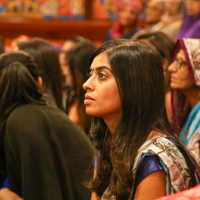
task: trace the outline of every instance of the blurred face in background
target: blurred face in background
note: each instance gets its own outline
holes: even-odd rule
[[[146,22],[149,24],[154,24],[159,22],[161,17],[163,14],[163,10],[162,3],[161,3],[157,1],[150,1],[148,4],[147,8],[146,9]]]
[[[128,4],[124,6],[120,9],[119,14],[119,24],[124,27],[131,27],[135,25],[136,23],[137,18],[134,7],[131,5]]]
[[[186,8],[187,14],[193,17],[197,16],[199,14],[200,10],[200,0],[186,0]]]
[[[179,6],[181,1],[179,0],[167,0],[166,5],[166,11],[168,15],[169,16],[173,16],[177,14]]]
[[[68,65],[68,63],[66,59],[65,53],[63,52],[61,52],[59,56],[59,60],[61,68],[62,73],[65,78],[65,81],[71,85],[73,85],[73,81],[70,69]]]
[[[177,89],[182,91],[191,89],[195,87],[196,87],[192,80],[190,76],[189,71],[187,64],[185,55],[182,49],[177,53],[175,60],[174,61],[171,65],[170,65],[168,69],[171,74],[171,83],[170,85],[172,89]]]

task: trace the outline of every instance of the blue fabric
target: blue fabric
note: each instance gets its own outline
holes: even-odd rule
[[[8,178],[6,178],[3,183],[3,185],[1,189],[4,188],[9,188],[9,183]]]
[[[135,188],[137,188],[137,187],[142,180],[150,174],[156,171],[160,170],[164,170],[164,169],[159,160],[159,157],[156,155],[148,154],[144,154],[141,159],[138,165],[138,167],[136,173]]]
[[[0,175],[0,189],[5,188],[9,188],[9,184],[8,179],[6,176],[2,175]]]
[[[179,137],[180,142],[186,147],[191,139],[194,135],[194,134],[198,129],[200,132],[200,102],[198,102],[198,104],[194,107],[190,113],[187,121],[185,125],[181,131]]]
[[[149,154],[147,153],[142,156],[138,165],[137,172],[136,170],[135,188],[136,189],[140,182],[146,177],[150,174],[156,171],[160,170],[164,170],[163,166],[161,164],[158,156],[157,155],[153,155],[149,153]],[[190,160],[191,167],[190,165],[190,170],[195,169],[195,165],[190,156],[178,143],[175,138],[171,136],[167,136],[166,138],[170,140],[172,142],[177,146],[184,156],[185,158],[187,155],[189,162]],[[193,184],[197,185],[199,182],[196,176],[195,177],[195,183]]]

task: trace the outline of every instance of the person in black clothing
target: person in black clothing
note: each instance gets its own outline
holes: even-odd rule
[[[93,157],[94,151],[92,145],[87,137],[76,124],[69,120],[66,114],[61,110],[52,105],[49,105],[43,98],[41,93],[42,83],[42,79],[38,75],[37,67],[30,55],[20,51],[21,52],[11,52],[0,55],[0,136],[1,141],[0,145],[1,151],[0,159],[1,171],[5,171],[8,178],[11,190],[25,200],[69,200],[78,199],[82,200],[89,199],[91,195],[90,191],[84,186],[84,182],[91,178],[93,167],[90,163]]]

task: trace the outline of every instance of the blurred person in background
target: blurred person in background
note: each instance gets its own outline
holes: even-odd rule
[[[87,41],[87,39],[81,36],[76,36],[78,37],[67,38],[69,39],[65,40],[64,44],[62,46],[62,50],[59,55],[59,60],[63,76],[64,76],[64,85],[68,83],[71,83],[71,76],[68,66],[66,59],[66,57],[65,53],[69,51],[74,45],[84,41]]]
[[[62,84],[62,99],[64,108],[66,111],[66,104],[67,94],[69,94],[70,93],[72,89],[71,86],[73,82],[72,77],[72,75],[67,62],[66,57],[66,53],[75,45],[82,42],[87,41],[91,41],[87,38],[85,38],[81,36],[78,36],[70,38],[66,39],[62,46],[62,50],[59,54],[59,61],[63,77]]]
[[[166,3],[166,10],[164,14],[161,18],[160,22],[159,22],[153,26],[151,30],[154,31],[161,31],[168,35],[170,37],[175,40],[176,36],[179,31],[182,24],[183,12],[185,8],[185,1],[183,0],[167,0]]]
[[[2,169],[0,169],[0,200],[22,200],[22,198],[13,192],[9,189],[9,184],[8,179],[6,175],[2,173]],[[0,40],[0,54],[4,53],[5,52],[4,47],[3,39],[1,37]]]
[[[133,39],[137,39],[148,42],[154,46],[156,48],[160,55],[162,59],[163,68],[164,72],[165,84],[165,99],[167,115],[169,120],[170,120],[172,116],[171,104],[171,100],[170,81],[170,72],[168,71],[168,67],[171,61],[171,55],[173,51],[175,45],[173,40],[164,33],[162,32],[150,32],[148,33],[144,33],[140,34],[135,37],[133,37]]]
[[[58,53],[57,49],[48,41],[44,39],[40,38],[33,38],[29,40],[24,42],[19,42],[17,46],[19,51],[20,50],[26,52],[31,55],[34,59],[39,68],[40,72],[40,76],[41,76],[43,81],[42,90],[44,94],[44,95],[48,100],[49,102],[54,104],[59,108],[63,110],[62,93],[62,73],[60,67]]]
[[[8,177],[10,189],[22,198],[26,200],[34,199],[41,200],[73,200],[78,199],[86,200],[90,198],[91,194],[87,188],[83,184],[87,179],[92,177],[89,172],[94,168],[90,165],[93,154],[93,148],[89,140],[81,129],[68,118],[66,114],[55,106],[50,104],[43,98],[42,89],[42,79],[39,75],[37,66],[32,56],[22,51],[4,53],[0,57],[0,141],[0,165],[2,170]]]
[[[93,52],[96,48],[96,47],[93,43],[88,41],[84,41],[79,43],[75,45],[67,52],[66,53],[66,58],[70,72],[71,76],[71,80],[69,84],[72,87],[68,87],[67,93],[66,104],[66,114],[67,112],[69,118],[74,122],[79,125],[86,134],[89,134],[89,121],[88,116],[85,111],[84,99],[85,91],[82,86],[85,81],[87,80],[88,76],[88,71],[90,59]]]
[[[168,68],[171,75],[171,82],[170,86],[172,90],[172,109],[173,113],[172,120],[172,125],[178,134],[180,130],[179,138],[180,142],[184,145],[194,158],[196,159],[197,163],[200,163],[200,39],[191,39],[179,39],[176,45],[173,55],[173,62]]]
[[[147,5],[147,7],[145,11],[146,15],[146,20],[147,26],[145,28],[146,32],[147,31],[151,30],[152,27],[159,22],[160,22],[161,18],[165,11],[165,7],[166,1],[164,0],[150,0]]]
[[[179,32],[176,39],[183,38],[200,38],[200,1],[198,0],[185,0],[186,4],[186,11],[183,18],[183,23]]]
[[[103,41],[104,42],[114,39],[120,38],[129,39],[136,33],[142,29],[137,26],[138,25],[139,15],[141,10],[141,6],[137,1],[133,1],[129,0],[129,1],[124,2],[121,4],[119,6],[118,16],[116,21],[114,23],[113,27],[107,32]]]
[[[11,43],[9,49],[8,47],[7,51],[13,51],[18,49],[18,43],[20,42],[27,41],[32,37],[30,37],[26,35],[19,35],[19,36],[13,39]]]

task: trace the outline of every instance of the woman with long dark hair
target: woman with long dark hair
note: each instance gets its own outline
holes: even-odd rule
[[[51,103],[55,104],[58,108],[63,109],[62,96],[62,74],[59,62],[58,52],[56,48],[48,41],[44,39],[40,38],[32,38],[30,40],[18,43],[18,49],[23,51],[26,52],[32,56],[33,56],[34,60],[35,61],[39,68],[40,76],[42,77],[43,83],[42,88],[42,92],[44,93]]]
[[[93,193],[92,199],[98,198],[107,199],[133,199],[142,200],[146,199],[150,200],[186,189],[197,184],[194,171],[194,165],[186,152],[176,140],[170,128],[167,118],[165,106],[164,75],[160,54],[151,46],[143,42],[126,40],[120,40],[113,40],[102,45],[93,53],[89,75],[89,79],[85,82],[83,86],[86,91],[85,100],[86,110],[87,114],[93,116],[91,134],[93,142],[97,151],[95,162],[96,167],[94,176],[89,185]]]
[[[24,52],[11,52],[0,55],[0,162],[1,172],[5,172],[8,177],[10,190],[26,200],[30,199],[45,200],[68,200],[81,199],[85,200],[89,199],[91,195],[88,189],[82,185],[84,181],[92,177],[86,172],[93,169],[90,164],[93,156],[93,148],[89,140],[80,128],[70,120],[63,111],[45,101],[41,92],[42,84],[42,80],[39,75],[37,66],[31,56]]]

